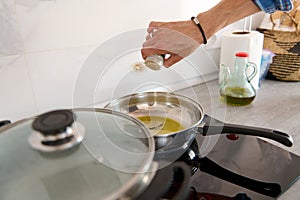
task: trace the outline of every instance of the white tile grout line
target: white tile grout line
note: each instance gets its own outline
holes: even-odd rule
[[[21,33],[19,16],[18,15],[16,8],[16,4],[15,0],[14,1],[14,13],[16,17],[16,21],[18,26],[18,30],[22,43],[21,43],[23,51],[17,54],[13,54],[9,55],[1,56],[0,57],[1,58],[12,56],[16,56],[20,55],[24,57],[25,64],[27,69],[28,76],[30,81],[31,91],[33,96],[34,102],[33,102],[35,109],[35,113],[38,113],[38,108],[36,100],[36,97],[31,76],[30,67],[29,69],[28,59],[27,55],[30,54],[42,53],[49,52],[65,50],[83,47],[93,46],[100,45],[98,44],[89,44],[77,46],[68,47],[64,48],[51,49],[36,51],[26,51],[25,46],[24,39]]]
[[[31,91],[33,96],[34,102],[33,102],[35,109],[35,113],[38,113],[37,105],[36,101],[36,97],[34,91],[33,84],[30,71],[28,63],[27,54],[26,56],[25,48],[24,39],[21,33],[20,23],[18,14],[17,13],[16,4],[15,0],[14,1],[14,9],[16,17],[16,19],[18,27],[19,34],[21,38],[22,42],[22,46],[23,52],[20,54],[24,56],[24,59],[27,70],[27,73],[30,81]]]
[[[91,44],[86,44],[82,45],[65,47],[59,48],[49,49],[33,51],[26,51],[24,40],[25,40],[22,35],[21,33],[20,22],[16,7],[16,0],[13,0],[14,6],[14,14],[15,14],[18,27],[19,36],[20,36],[22,43],[22,52],[14,54],[0,55],[0,59],[1,58],[12,56],[23,55],[26,57],[26,54],[29,54],[42,53],[55,51],[66,50],[76,48],[92,46],[96,46],[101,44],[102,42]],[[55,2],[56,2],[56,0],[52,0]]]
[[[100,45],[100,42],[98,45],[98,43],[96,44],[87,44],[83,45],[73,46],[62,48],[50,49],[34,51],[25,51],[25,50],[21,53],[11,54],[3,55],[1,56],[0,54],[0,58],[3,58],[13,56],[21,55],[26,54],[26,55],[30,54],[47,53],[47,52],[60,51],[79,48],[85,47],[89,47],[96,46]]]

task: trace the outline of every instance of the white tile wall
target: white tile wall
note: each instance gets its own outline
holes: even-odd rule
[[[13,55],[18,54],[23,52],[23,44],[21,38],[17,16],[15,10],[14,0],[1,0],[0,5],[0,57],[3,56]]]
[[[17,55],[13,56],[0,57],[0,89],[1,93],[0,102],[0,120],[8,120],[15,121],[21,118],[25,118],[37,114],[36,110],[30,78],[26,63],[26,58],[22,55]]]
[[[73,90],[76,78],[81,68],[82,64],[88,55],[96,46],[81,46],[81,47],[50,51],[27,54],[27,58],[31,79],[35,100],[36,105],[38,113],[46,112],[46,111],[63,108],[72,108],[72,102]]]
[[[30,0],[31,3],[24,3],[24,0],[16,0],[16,8],[20,23],[20,30],[25,43],[25,49],[30,52],[48,49],[58,49],[83,45],[98,44],[118,33],[125,31],[131,30],[135,28],[146,27],[151,18],[163,19],[181,18],[181,1],[175,4],[170,0],[160,1],[156,0],[149,2],[137,0],[126,1],[122,0],[90,0],[86,1],[78,0],[47,0],[39,1]],[[173,12],[166,12],[166,7]]]
[[[9,118],[15,120],[54,109],[75,106],[83,106],[93,103],[90,98],[76,97],[74,103],[74,84],[79,82],[77,75],[82,73],[82,63],[94,48],[113,37],[125,32],[143,28],[146,36],[146,29],[150,21],[154,20],[161,21],[168,21],[188,19],[193,15],[210,7],[220,0],[208,1],[200,0],[196,2],[183,0],[174,1],[170,0],[154,0],[150,1],[132,0],[9,0],[0,0],[0,87],[1,91],[0,106],[0,119]],[[167,73],[161,74],[168,83],[173,83],[174,88],[184,87],[187,83],[187,79],[195,84],[200,81],[194,76],[195,70],[202,75],[213,73],[217,70],[213,61],[218,59],[218,51],[209,50],[208,54],[201,49],[189,58],[196,63],[196,68],[173,67],[173,75]],[[134,77],[129,80],[121,78],[134,75],[128,68],[120,70],[116,67],[111,70],[110,80],[101,85],[94,85],[95,91],[89,93],[84,87],[90,83],[89,79],[82,84],[84,94],[92,95],[93,101],[100,102],[108,99],[108,95],[112,90],[112,83],[119,83],[118,88],[121,82],[125,89],[116,89],[114,95],[122,95],[130,88],[135,91],[137,82],[133,81]],[[114,47],[99,57],[98,64],[109,62],[107,55],[109,51],[115,51]],[[140,55],[136,54],[123,66],[140,59]],[[92,75],[100,71],[97,65],[94,71],[88,72]],[[157,75],[149,73],[148,80]],[[121,44],[115,44],[118,49]],[[121,48],[131,48],[126,45]]]

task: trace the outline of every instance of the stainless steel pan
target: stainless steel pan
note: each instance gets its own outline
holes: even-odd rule
[[[274,140],[284,145],[289,147],[293,145],[293,141],[290,135],[280,131],[263,128],[246,126],[224,123],[205,114],[201,105],[197,102],[185,96],[166,92],[147,92],[143,93],[138,93],[129,95],[113,100],[108,104],[105,107],[113,110],[122,112],[138,118],[143,116],[169,118],[181,124],[184,129],[166,134],[158,134],[154,135],[155,140],[156,150],[170,150],[183,147],[188,147],[190,145],[196,134],[206,136],[231,133],[244,135],[248,135],[267,138]],[[155,123],[147,127],[154,133],[164,125]]]

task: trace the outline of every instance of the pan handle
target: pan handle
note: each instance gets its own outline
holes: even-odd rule
[[[197,157],[199,158],[198,163],[200,171],[204,172],[219,178],[223,180],[227,181],[245,188],[259,193],[268,196],[276,198],[281,192],[281,187],[279,184],[275,183],[271,183],[263,182],[256,180],[237,174],[226,169],[220,166],[216,163],[208,158],[209,157],[202,157],[204,158]]]
[[[207,115],[205,115],[204,120],[204,124],[202,134],[203,136],[216,135],[221,133],[222,134],[229,134],[227,133],[246,135],[261,137],[271,139],[280,143],[286,146],[290,147],[293,145],[293,141],[292,137],[288,134],[280,131],[270,129],[255,127],[240,125],[225,123],[219,120],[213,118]]]

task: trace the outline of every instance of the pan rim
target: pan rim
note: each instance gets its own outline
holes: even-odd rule
[[[125,100],[129,98],[137,98],[141,99],[141,97],[157,97],[176,98],[180,100],[183,100],[184,102],[193,104],[198,110],[200,114],[200,117],[197,122],[181,130],[169,133],[152,135],[154,137],[162,138],[167,137],[168,137],[179,134],[183,134],[189,131],[192,131],[203,123],[205,115],[204,110],[200,103],[199,103],[191,98],[183,95],[171,92],[155,91],[149,91],[147,92],[139,92],[126,95],[112,100],[104,106],[104,108],[113,109],[113,106],[119,104],[124,100]],[[127,114],[134,117],[139,120],[136,116],[130,115],[129,111]]]

